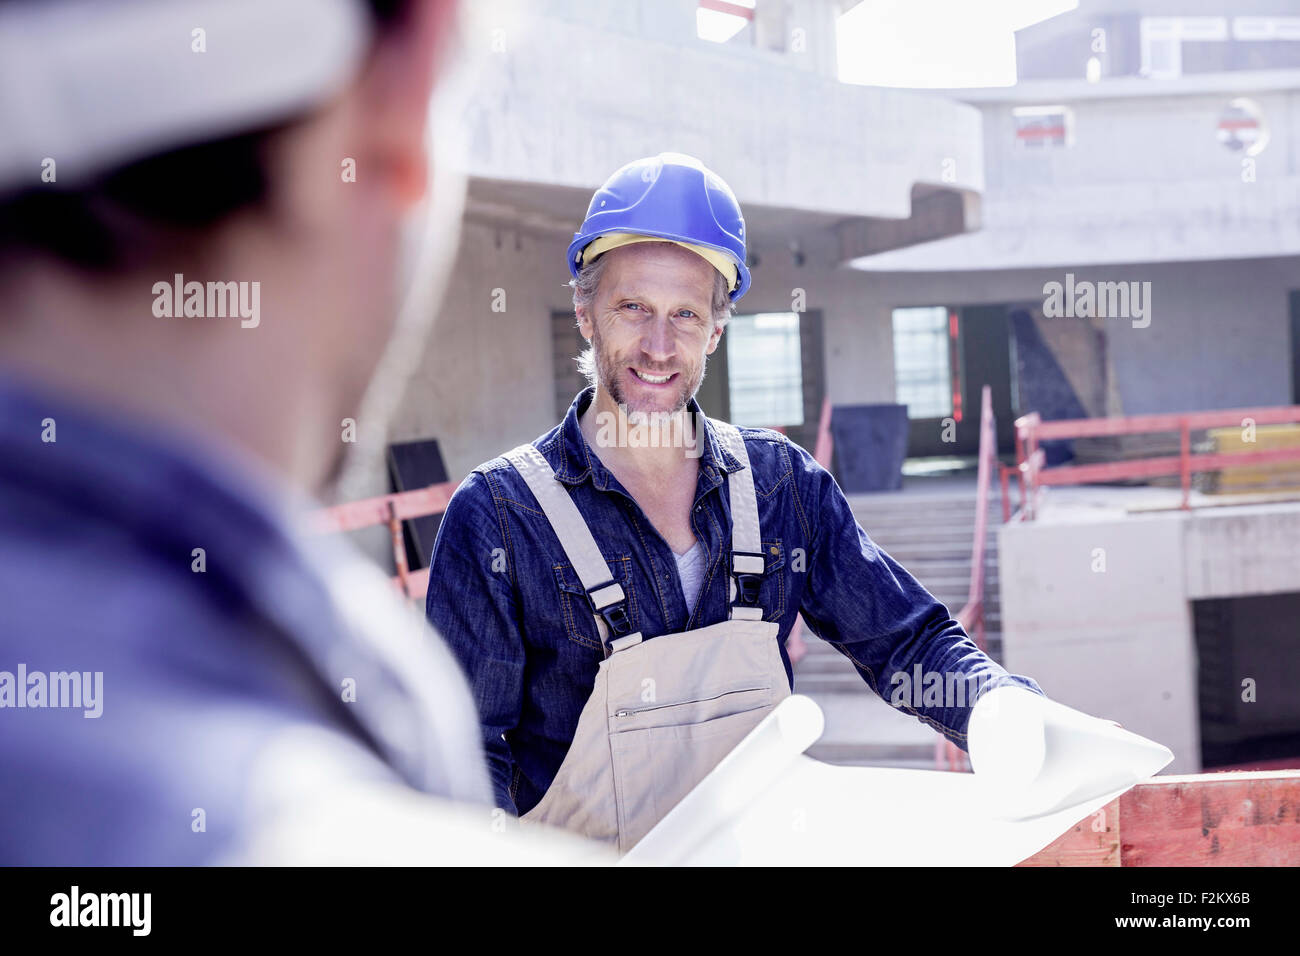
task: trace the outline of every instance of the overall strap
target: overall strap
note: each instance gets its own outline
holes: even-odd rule
[[[758,598],[766,562],[762,549],[756,495],[752,470],[743,439],[738,428],[730,423],[709,419],[722,442],[743,467],[727,476],[732,524],[732,539],[729,616],[734,619],[762,620],[764,612]]]
[[[555,476],[553,469],[534,445],[525,442],[504,455],[522,476],[548,519],[587,595],[606,654],[641,642],[641,632],[631,632],[631,620],[627,612],[627,598],[621,586],[611,578],[609,569],[589,529],[566,488]]]

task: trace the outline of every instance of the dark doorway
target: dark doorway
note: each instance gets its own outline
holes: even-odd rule
[[[990,385],[997,431],[999,454],[1010,454],[1014,449],[1014,419],[1019,412],[1013,405],[1012,348],[1008,315],[1011,308],[1005,304],[951,307],[946,309],[947,353],[940,361],[947,365],[942,386],[947,392],[942,414],[912,414],[913,403],[901,382],[903,375],[915,376],[915,370],[899,372],[899,352],[907,346],[899,342],[898,309],[895,313],[896,381],[900,381],[898,401],[909,404],[908,457],[973,457],[978,453],[980,396],[984,385]]]
[[[1300,404],[1300,290],[1292,290],[1289,296],[1290,342],[1292,379],[1292,404]]]
[[[1202,766],[1211,768],[1296,757],[1294,766],[1300,766],[1300,697],[1294,690],[1300,683],[1300,592],[1193,601],[1193,615],[1198,664],[1198,695]]]

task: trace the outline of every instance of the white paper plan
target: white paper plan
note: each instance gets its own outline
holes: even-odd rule
[[[981,696],[968,727],[973,773],[832,766],[808,757],[802,752],[822,734],[822,712],[811,699],[796,694],[786,699],[622,860],[622,864],[759,865],[1011,866],[1034,854],[1070,828],[1170,762],[1174,755],[1160,744],[1022,689],[1004,685]]]

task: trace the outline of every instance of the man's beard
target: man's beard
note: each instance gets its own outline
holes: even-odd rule
[[[615,361],[616,357],[608,355],[603,347],[598,329],[594,324],[591,345],[594,355],[598,386],[607,392],[616,405],[629,416],[629,424],[640,424],[650,413],[673,414],[684,410],[691,399],[695,397],[702,383],[707,363],[707,355],[703,358],[690,380],[683,374],[679,375],[678,393],[671,408],[665,411],[655,408],[644,408],[632,405],[627,399],[620,372],[630,364]],[[653,374],[659,374],[656,370],[646,369]]]

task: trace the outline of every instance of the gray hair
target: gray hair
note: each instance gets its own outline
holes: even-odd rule
[[[568,284],[572,287],[575,312],[579,307],[589,309],[595,298],[606,263],[606,255],[600,255],[592,262],[581,267],[576,278],[570,280]],[[714,284],[711,311],[716,328],[724,328],[734,313],[735,306],[729,295],[727,281],[721,273],[714,269]],[[578,369],[592,386],[598,383],[593,347],[589,344],[577,358]]]

